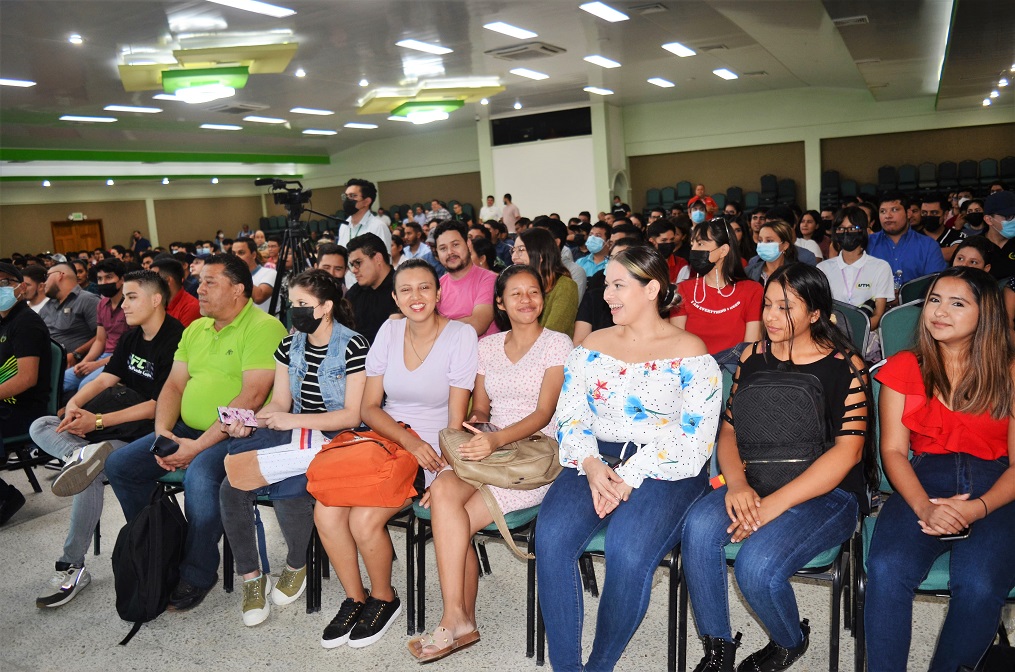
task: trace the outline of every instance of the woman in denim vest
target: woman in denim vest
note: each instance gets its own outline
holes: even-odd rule
[[[289,281],[293,335],[284,338],[275,354],[276,372],[271,400],[256,415],[258,427],[255,431],[236,420],[226,428],[233,440],[229,456],[260,450],[256,462],[248,461],[270,485],[250,490],[234,487],[230,479],[239,481],[239,472],[229,464],[220,492],[223,527],[234,553],[236,570],[244,578],[242,614],[245,626],[261,624],[269,616],[270,602],[282,606],[297,600],[306,588],[306,552],[313,529],[314,499],[306,492],[306,467],[327,436],[360,424],[360,403],[365,383],[365,359],[369,344],[365,338],[352,330],[353,317],[336,281],[324,270],[308,270]],[[269,495],[288,548],[287,563],[269,596],[268,578],[260,569],[254,526],[253,502],[260,495]]]

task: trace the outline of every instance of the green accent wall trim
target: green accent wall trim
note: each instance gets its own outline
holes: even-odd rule
[[[126,182],[153,181],[160,181],[164,178],[168,178],[171,182],[175,180],[193,180],[197,179],[208,180],[216,177],[220,180],[247,180],[252,187],[256,176],[248,175],[177,175],[153,174],[151,175],[131,175],[71,176],[0,176],[0,183],[7,182],[41,182],[45,180],[52,182],[75,181],[83,181],[104,182],[109,179],[116,181],[121,180]],[[303,179],[303,174],[292,174],[290,175],[272,175],[272,177],[283,177],[289,179]]]
[[[330,164],[330,157],[326,155],[285,155],[263,154],[195,152],[146,151],[86,150],[0,147],[0,160],[11,161],[105,161],[158,163],[165,162],[208,163],[277,164],[288,163],[322,165]]]

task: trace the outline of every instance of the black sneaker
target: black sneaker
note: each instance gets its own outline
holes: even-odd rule
[[[210,588],[206,589],[201,589],[196,587],[181,579],[171,594],[169,603],[168,610],[181,612],[189,610],[199,605],[210,591]]]
[[[348,644],[352,648],[362,648],[374,643],[379,640],[401,612],[400,601],[396,593],[393,599],[387,602],[369,596],[349,637]]]
[[[766,646],[750,655],[737,668],[737,672],[781,672],[787,669],[805,653],[809,645],[809,622],[807,618],[800,623],[804,641],[797,647],[790,649],[779,646],[770,640]]]
[[[325,648],[335,648],[348,642],[350,635],[364,608],[364,603],[356,601],[348,597],[342,604],[337,614],[325,629],[320,644]]]
[[[0,481],[0,525],[4,524],[19,510],[23,507],[26,501],[22,493],[15,487]]]

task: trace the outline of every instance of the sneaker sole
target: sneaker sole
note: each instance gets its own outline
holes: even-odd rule
[[[53,494],[60,497],[66,497],[78,494],[86,489],[102,471],[105,461],[114,449],[111,442],[102,442],[88,459],[68,466],[57,476],[52,485]]]
[[[329,640],[322,638],[321,641],[322,648],[329,649],[336,648],[348,643],[351,632],[340,637]]]
[[[269,617],[270,609],[266,601],[265,607],[258,609],[253,609],[243,613],[243,621],[245,626],[252,627],[261,624]]]
[[[300,588],[295,595],[290,596],[277,588],[277,583],[275,588],[273,588],[270,594],[270,598],[273,603],[278,606],[285,606],[294,602],[300,598],[305,592],[307,584],[306,577],[304,580]]]
[[[402,611],[401,603],[381,630],[375,634],[369,637],[354,640],[350,638],[347,645],[351,648],[363,648],[376,642],[382,637],[395,621]]]
[[[44,597],[36,598],[36,608],[55,608],[64,605],[70,601],[82,590],[90,584],[90,575],[89,578],[76,584],[73,590],[68,593],[62,595],[58,594],[43,598]],[[50,602],[47,600],[57,600]]]

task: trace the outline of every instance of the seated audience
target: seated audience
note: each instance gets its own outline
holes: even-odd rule
[[[1007,191],[1000,191],[992,194],[986,199],[984,206],[984,223],[987,231],[982,235],[993,244],[994,251],[988,261],[991,265],[990,274],[998,280],[1015,276],[1015,192]]]
[[[915,348],[892,355],[876,375],[880,383],[880,441],[883,470],[895,490],[880,511],[868,554],[865,618],[868,669],[874,672],[906,669],[913,625],[914,592],[941,553],[950,552],[950,598],[929,669],[934,672],[976,668],[994,639],[1005,598],[1012,586],[1015,557],[1015,447],[1009,423],[1015,406],[1015,346],[996,281],[978,269],[954,268],[944,271],[932,284],[918,325]]]
[[[513,248],[512,259],[517,264],[524,264],[534,268],[541,278],[545,294],[544,305],[538,324],[548,329],[566,334],[570,340],[574,334],[574,325],[579,303],[577,286],[562,263],[558,246],[547,229],[535,227],[527,230],[519,235]]]
[[[172,258],[161,258],[152,262],[151,270],[156,271],[168,285],[168,306],[165,313],[178,320],[185,328],[201,317],[199,301],[183,289],[184,265]]]
[[[322,243],[318,245],[316,252],[317,261],[315,268],[323,270],[333,277],[343,279],[343,285],[342,290],[345,294],[344,280],[348,267],[348,253],[347,249],[339,245],[332,243]]]
[[[667,262],[670,275],[671,283],[676,284],[690,278],[690,269],[687,259],[676,255],[676,251],[683,243],[684,239],[683,232],[677,235],[677,227],[670,221],[666,219],[661,219],[648,226],[646,236],[649,243],[656,248]]]
[[[774,271],[785,265],[801,261],[800,257],[809,252],[795,246],[795,235],[791,226],[783,220],[767,220],[758,232],[757,256],[750,260],[746,269],[747,276],[754,281],[764,284]]]
[[[407,258],[403,256],[403,249],[405,245],[403,238],[399,235],[393,234],[389,251],[390,253],[390,263],[392,267],[396,267]]]
[[[537,221],[536,226],[546,229],[554,239],[560,254],[562,263],[577,286],[579,302],[583,299],[587,283],[587,276],[583,268],[574,261],[571,250],[566,244],[568,232],[566,225],[558,219],[548,218],[542,218]]]
[[[801,215],[795,231],[797,239],[796,245],[811,252],[819,261],[827,257],[829,244],[828,232],[823,229],[823,224],[819,212],[812,210],[808,210]]]
[[[946,264],[939,245],[933,240],[910,229],[904,204],[904,197],[897,193],[889,193],[882,196],[879,201],[878,214],[882,230],[870,236],[866,253],[889,263],[894,276],[903,284],[919,277],[944,270]]]
[[[85,291],[80,288],[73,265],[66,263],[56,263],[47,271],[46,294],[50,300],[44,305],[39,314],[49,329],[49,336],[63,347],[66,353],[66,366],[71,369],[80,362],[89,351],[96,337],[98,296]]]
[[[403,254],[406,259],[420,258],[437,268],[439,266],[429,245],[425,241],[422,226],[418,223],[414,221],[412,222],[407,222],[404,227],[403,239],[404,245],[403,250]]]
[[[963,239],[956,247],[955,254],[952,259],[951,266],[956,267],[966,266],[980,269],[989,273],[991,269],[991,260],[996,248],[993,243],[984,236],[973,236]]]
[[[953,227],[968,236],[977,235],[981,235],[985,232],[986,224],[984,221],[984,200],[971,198],[962,199],[959,206],[959,214],[953,223]]]
[[[43,266],[33,265],[29,265],[20,270],[23,276],[24,288],[24,296],[20,298],[26,301],[31,309],[38,314],[41,312],[42,308],[49,299],[46,295],[45,287],[46,283],[46,270]]]
[[[393,273],[387,248],[383,240],[372,233],[364,233],[350,241],[348,249],[348,267],[356,279],[356,284],[348,290],[346,297],[352,306],[357,330],[372,343],[381,325],[393,315],[398,313],[398,308],[393,297]]]
[[[438,311],[442,316],[468,324],[482,337],[498,331],[493,319],[493,299],[496,274],[473,265],[467,241],[467,230],[463,224],[451,220],[437,225],[434,235],[438,259],[447,272],[440,280],[440,293],[438,301]]]
[[[937,242],[941,249],[942,254],[946,262],[951,262],[959,244],[966,238],[966,234],[949,227],[945,227],[942,218],[946,205],[945,199],[936,194],[930,194],[918,199],[920,231]]]
[[[590,254],[580,258],[576,262],[586,273],[587,277],[591,277],[596,273],[605,269],[610,251],[609,241],[611,234],[612,226],[602,221],[597,221],[592,226],[584,245]]]
[[[372,233],[381,239],[386,252],[390,246],[391,234],[389,227],[371,209],[375,203],[377,195],[376,186],[370,181],[355,178],[347,181],[343,195],[343,211],[347,219],[338,232],[337,244],[348,248],[351,240],[366,233]],[[346,274],[346,285],[349,289],[357,282],[352,272]]]
[[[252,298],[256,307],[268,313],[278,271],[262,266],[261,257],[253,237],[245,237],[234,241],[231,248],[233,254],[239,258],[247,265],[253,281],[253,289]]]
[[[614,322],[610,308],[604,298],[606,287],[605,271],[599,271],[590,278],[587,287],[585,296],[581,300],[576,317],[573,341],[574,346],[580,345],[591,332],[614,326]],[[613,242],[612,253],[617,254],[629,247],[642,244],[640,240],[633,237],[621,237]]]
[[[98,286],[92,279],[93,269],[86,260],[72,260],[75,271],[78,284],[83,290],[99,296]]]
[[[471,253],[472,263],[480,268],[497,273],[501,271],[503,266],[496,255],[494,247],[490,241],[485,238],[477,238],[469,242]]]
[[[430,209],[427,213],[426,217],[428,222],[435,222],[439,224],[445,221],[453,219],[451,214],[446,208],[442,202],[437,199],[432,199]]]
[[[699,183],[695,187],[694,195],[689,199],[687,204],[689,209],[699,202],[705,205],[708,218],[713,218],[718,212],[718,206],[715,200],[707,193],[704,185]]]

